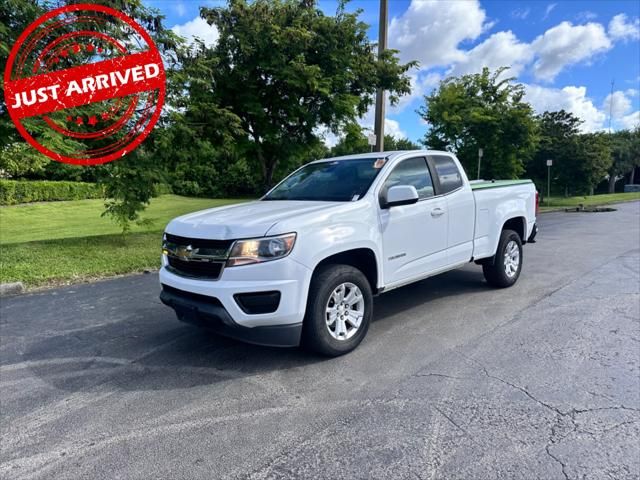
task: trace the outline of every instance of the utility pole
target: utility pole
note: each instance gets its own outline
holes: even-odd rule
[[[375,120],[374,132],[376,136],[376,141],[375,150],[379,152],[384,151],[384,129],[385,107],[385,93],[383,89],[379,88],[376,93]],[[378,58],[380,59],[387,46],[387,32],[388,0],[380,0],[379,28],[378,45]]]
[[[484,149],[480,148],[478,150],[478,161],[477,176],[477,180],[480,180],[481,162],[483,155],[483,150]]]
[[[611,135],[612,114],[613,100],[614,83],[614,79],[612,79],[611,84],[610,104],[609,118],[609,122],[608,126],[609,134]]]

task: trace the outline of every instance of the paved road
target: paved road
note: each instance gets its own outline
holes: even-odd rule
[[[620,205],[617,213],[555,213],[542,215],[539,243],[525,247],[525,269],[515,288],[492,290],[484,283],[479,267],[471,266],[383,295],[376,300],[376,318],[363,345],[349,356],[328,360],[291,350],[255,347],[209,335],[175,321],[172,312],[159,303],[156,275],[137,276],[65,288],[1,301],[0,389],[2,417],[0,457],[0,479],[195,479],[232,478],[547,479],[638,479],[640,470],[640,203]]]

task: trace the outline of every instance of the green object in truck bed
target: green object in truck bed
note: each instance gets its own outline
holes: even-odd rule
[[[532,181],[528,179],[524,179],[520,180],[492,180],[482,181],[484,180],[470,182],[472,190],[477,190],[493,188],[498,188],[516,185],[527,184],[532,183]]]

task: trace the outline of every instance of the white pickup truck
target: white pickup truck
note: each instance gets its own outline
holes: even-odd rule
[[[162,267],[160,271],[161,300],[176,311],[178,318],[248,342],[278,346],[296,346],[302,344],[322,354],[337,356],[353,350],[366,335],[373,313],[373,296],[473,262],[481,265],[488,283],[497,287],[509,287],[517,281],[523,264],[522,245],[536,237],[537,191],[530,180],[469,182],[456,157],[448,152],[426,150],[361,154],[312,162],[296,170],[258,201],[210,209],[178,217],[167,225],[163,240]]]

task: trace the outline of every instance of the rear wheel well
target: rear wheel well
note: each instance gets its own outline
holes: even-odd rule
[[[526,243],[526,219],[523,217],[515,217],[506,221],[503,226],[502,231],[507,230],[512,230],[516,232],[519,236],[522,244]]]
[[[364,274],[368,281],[374,294],[378,293],[377,282],[377,265],[375,253],[371,249],[365,248],[359,248],[341,252],[327,257],[317,264],[314,270],[314,275],[322,266],[333,264],[338,264],[349,265],[359,270]]]
[[[523,217],[515,217],[506,221],[503,226],[501,230],[500,234],[505,230],[511,230],[516,232],[520,238],[522,244],[524,245],[526,242],[526,219]],[[495,254],[494,256],[483,258],[475,261],[476,264],[481,265],[493,265],[495,258]]]

